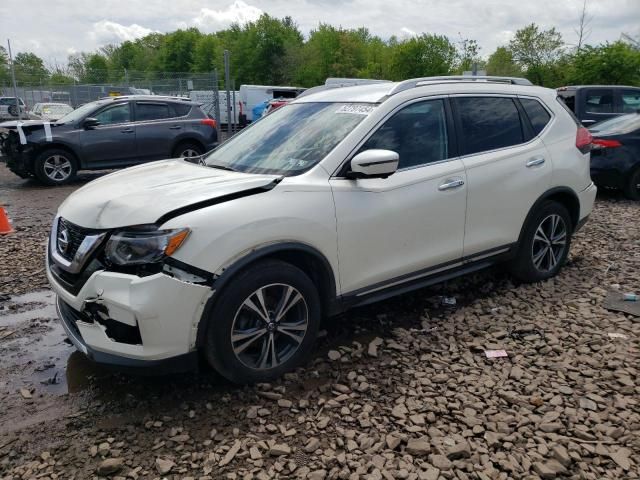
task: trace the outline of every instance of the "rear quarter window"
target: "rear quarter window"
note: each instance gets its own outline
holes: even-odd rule
[[[535,135],[539,134],[551,120],[551,116],[547,110],[543,107],[539,101],[532,99],[521,98],[520,101],[533,128]]]
[[[172,105],[174,112],[174,116],[176,117],[180,117],[188,115],[192,107],[192,105],[188,104],[181,104],[175,103],[177,104],[172,104]]]

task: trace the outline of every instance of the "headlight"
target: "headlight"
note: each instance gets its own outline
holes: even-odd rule
[[[149,232],[123,231],[115,233],[111,236],[107,243],[105,253],[108,260],[117,265],[136,265],[154,263],[161,261],[164,258],[173,254],[182,244],[191,230],[185,229],[151,231]]]

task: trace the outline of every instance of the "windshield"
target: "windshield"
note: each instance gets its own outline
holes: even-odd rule
[[[213,151],[204,159],[207,165],[251,173],[275,174],[289,176],[297,175],[311,168],[319,162],[355,128],[376,106],[371,104],[323,103],[302,103],[286,105],[261,119]]]
[[[84,118],[88,114],[107,102],[105,101],[94,101],[81,106],[61,118],[56,122],[59,124],[63,124],[74,123]]]
[[[70,112],[74,110],[70,106],[62,104],[43,104],[42,107],[43,112],[46,113],[65,114]]]
[[[589,129],[592,133],[607,134],[620,134],[627,133],[640,128],[640,114],[627,114],[603,121],[594,125]]]

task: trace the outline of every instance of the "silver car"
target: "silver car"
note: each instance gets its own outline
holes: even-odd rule
[[[48,121],[56,121],[74,110],[71,106],[63,103],[38,103],[34,105],[33,109],[29,112],[29,116]]]

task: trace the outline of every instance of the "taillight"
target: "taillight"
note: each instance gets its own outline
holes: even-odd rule
[[[576,141],[575,146],[583,153],[587,153],[590,151],[593,138],[590,132],[584,127],[579,127],[577,131],[576,137]]]
[[[597,138],[592,140],[593,149],[594,148],[602,149],[607,148],[614,148],[622,146],[622,144],[617,140],[597,139]]]
[[[200,124],[207,125],[213,128],[217,127],[216,126],[216,122],[214,119],[206,118],[207,119],[202,119],[200,122]]]

